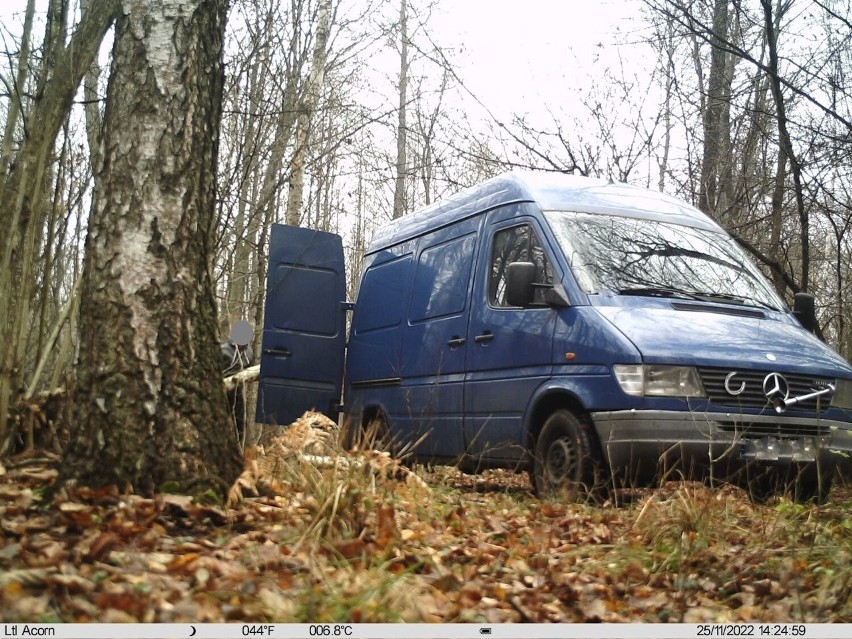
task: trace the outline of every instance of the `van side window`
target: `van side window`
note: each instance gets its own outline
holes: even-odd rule
[[[410,253],[406,255],[377,264],[373,263],[365,270],[357,299],[359,310],[354,316],[354,329],[356,333],[366,332],[399,325],[404,311],[405,291],[409,281],[409,272],[413,257]]]
[[[473,233],[423,249],[420,255],[413,285],[409,317],[412,323],[460,313],[464,310],[467,298],[476,237]]]
[[[536,266],[537,273],[535,283],[553,285],[553,275],[551,266],[546,258],[540,241],[534,229],[526,224],[498,231],[494,236],[491,257],[491,265],[489,283],[489,302],[492,306],[503,307],[509,306],[505,299],[506,279],[506,269],[512,262],[533,262]],[[534,303],[544,303],[544,290],[540,289],[535,292]]]

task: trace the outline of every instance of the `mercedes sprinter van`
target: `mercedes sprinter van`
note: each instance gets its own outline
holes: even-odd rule
[[[412,460],[459,464],[468,470],[501,467],[529,471],[537,491],[582,490],[692,476],[747,483],[763,492],[794,487],[798,499],[825,498],[836,469],[849,466],[852,453],[852,366],[813,335],[813,299],[799,295],[793,312],[720,225],[689,204],[644,188],[565,174],[510,172],[379,228],[365,254],[354,311],[348,323],[342,239],[334,234],[277,225],[272,230],[257,421],[285,424],[312,407],[333,416],[343,409],[353,429],[379,426],[397,448],[409,449]]]

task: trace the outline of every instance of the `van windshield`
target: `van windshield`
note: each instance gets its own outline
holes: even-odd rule
[[[581,288],[588,294],[604,293],[626,295],[643,295],[694,299],[763,307],[778,310],[784,305],[765,279],[729,236],[713,231],[664,222],[608,215],[552,211],[545,214]]]

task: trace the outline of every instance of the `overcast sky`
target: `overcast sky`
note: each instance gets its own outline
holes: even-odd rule
[[[646,73],[653,61],[641,58],[646,46],[623,44],[642,41],[643,25],[639,16],[642,0],[468,0],[438,0],[428,20],[428,31],[437,44],[447,47],[447,55],[467,89],[477,96],[500,121],[508,123],[514,114],[530,116],[528,122],[547,128],[552,122],[551,113],[562,115],[581,110],[578,101],[594,78],[600,78],[606,66],[626,65],[629,72]],[[0,20],[5,30],[19,33],[25,0],[0,0]],[[393,47],[384,46],[378,53],[385,62],[372,61],[384,69],[387,79],[395,82],[399,62]],[[466,101],[465,108],[474,122],[488,117],[473,101]],[[383,84],[374,98],[382,108],[387,108],[388,84]],[[398,0],[391,0],[382,10],[392,22],[398,11]],[[426,5],[428,0],[411,0],[414,7]],[[37,0],[37,6],[43,9],[46,0]],[[357,0],[340,0],[344,6]]]
[[[557,102],[564,97],[566,87],[581,85],[607,65],[617,62],[616,41],[635,41],[641,33],[641,24],[638,18],[639,0],[489,0],[445,0],[431,22],[443,43],[456,41],[463,44],[466,53],[455,58],[462,77],[473,92],[495,105],[504,103],[516,112],[536,102]],[[630,64],[643,65],[639,57],[642,46],[621,46],[620,51]]]
[[[437,42],[455,48],[462,45],[465,54],[452,57],[462,78],[470,90],[496,108],[505,108],[506,112],[522,110],[524,105],[537,101],[557,101],[567,84],[575,85],[615,59],[614,44],[617,39],[631,39],[640,25],[636,17],[642,0],[472,0],[440,0],[429,22],[429,27]],[[5,30],[19,31],[25,0],[0,0],[0,18]],[[37,5],[44,5],[43,0],[37,0]],[[13,19],[12,12],[21,13]]]

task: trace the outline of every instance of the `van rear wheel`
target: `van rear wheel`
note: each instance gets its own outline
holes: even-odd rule
[[[370,450],[389,451],[390,440],[388,420],[381,410],[373,410],[362,413],[359,426],[350,429],[347,440],[347,446],[349,450],[361,451]]]
[[[603,480],[602,465],[589,424],[568,410],[561,408],[548,417],[537,439],[533,472],[533,482],[537,493],[542,496],[587,497],[598,498],[606,483]]]
[[[364,441],[368,448],[374,450],[387,451],[391,451],[391,442],[389,425],[386,417],[382,412],[378,412],[365,424],[364,431]]]

